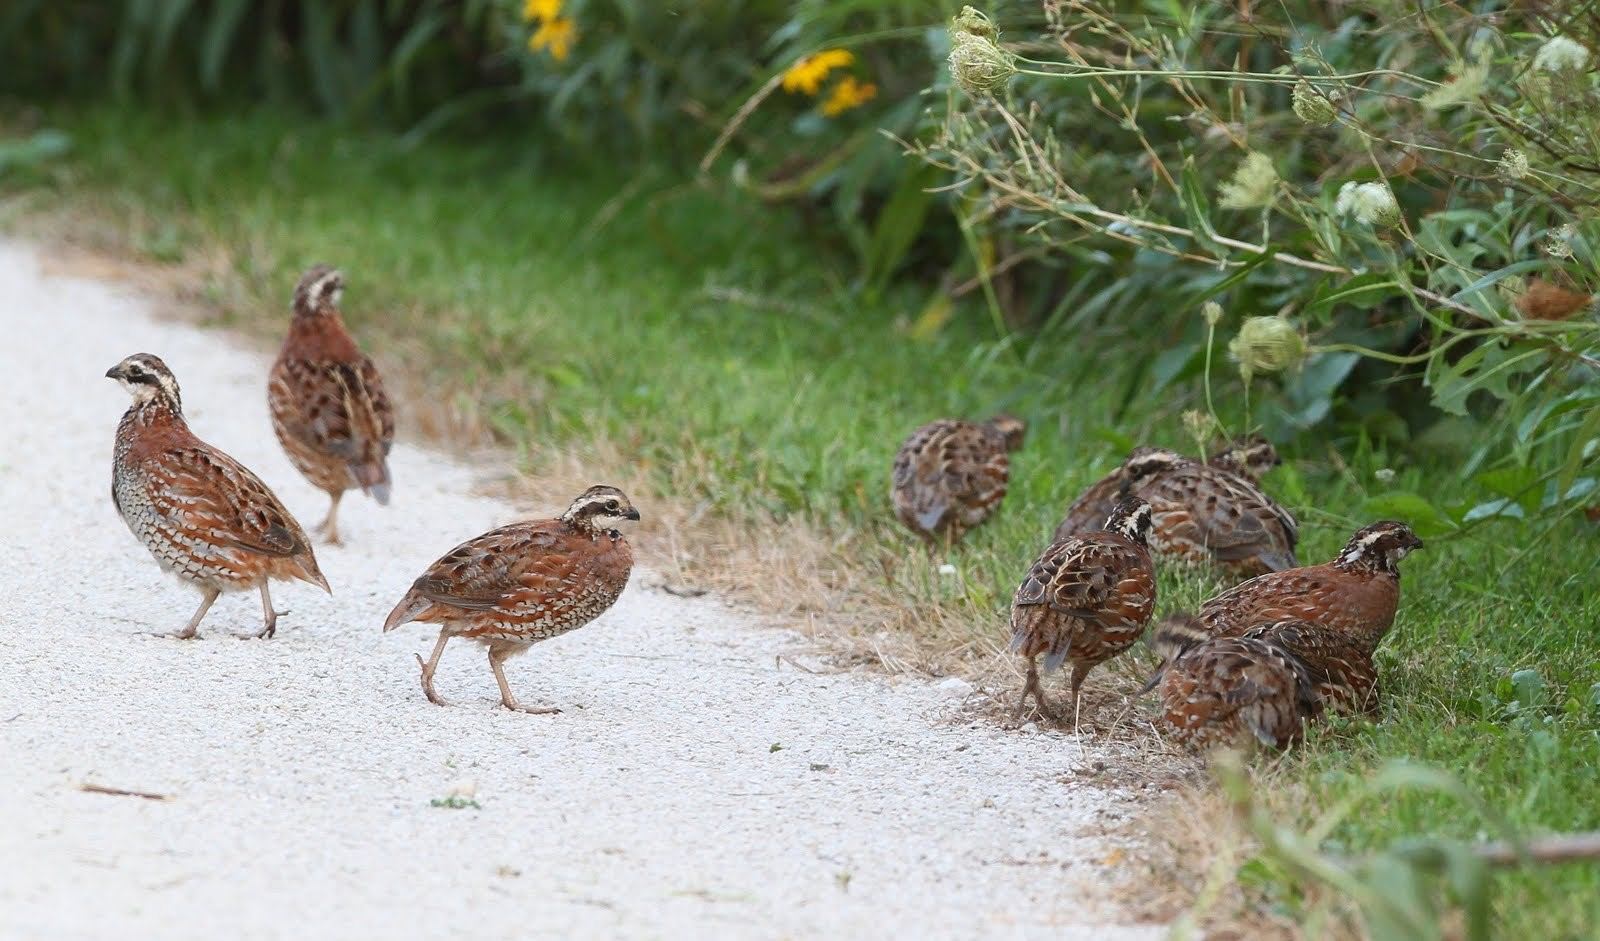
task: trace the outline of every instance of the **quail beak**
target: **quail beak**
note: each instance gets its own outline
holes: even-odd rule
[[[118,371],[119,367],[115,366],[106,371],[105,377],[111,379],[119,379]]]
[[[630,511],[627,513],[625,518],[632,521],[636,521],[640,520],[639,510],[630,508]]]

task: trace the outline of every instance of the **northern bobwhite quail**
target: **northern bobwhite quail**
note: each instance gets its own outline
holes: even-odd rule
[[[344,284],[341,272],[320,264],[305,272],[294,291],[290,329],[269,377],[268,396],[274,432],[293,464],[311,483],[328,494],[332,503],[319,530],[331,545],[339,542],[336,515],[344,491],[356,486],[385,506],[390,496],[391,478],[386,460],[395,436],[394,413],[374,364],[359,349],[344,324],[338,307]]]
[[[1157,586],[1146,540],[1151,523],[1150,505],[1135,498],[1118,503],[1100,531],[1076,535],[1052,544],[1033,564],[1014,596],[1011,618],[1013,650],[1028,660],[1027,679],[1014,717],[1019,720],[1031,693],[1041,714],[1054,718],[1041,686],[1036,658],[1043,653],[1046,674],[1068,661],[1073,666],[1070,688],[1075,703],[1085,677],[1095,666],[1128,649],[1139,639],[1151,617]]]
[[[1192,460],[1167,449],[1142,448],[1135,450],[1117,471],[1095,485],[1073,505],[1054,536],[1059,540],[1078,532],[1090,509],[1106,500],[1105,490],[1115,487],[1118,494],[1140,497],[1151,505],[1153,518],[1148,542],[1153,556],[1159,560],[1196,565],[1213,565],[1234,575],[1252,575],[1294,567],[1297,527],[1293,517],[1247,478],[1213,465]]]
[[[898,519],[932,546],[941,541],[948,545],[960,540],[966,532],[988,520],[1006,494],[1009,475],[1009,453],[1022,445],[1026,429],[1025,422],[1004,414],[980,423],[958,420],[939,420],[918,428],[900,447],[893,464],[891,497]]]
[[[1239,475],[1257,484],[1269,471],[1283,463],[1273,444],[1260,435],[1250,435],[1231,442],[1207,457],[1205,464]]]
[[[1301,620],[1284,620],[1259,625],[1239,636],[1207,637],[1187,650],[1163,671],[1160,682],[1161,726],[1180,743],[1200,747],[1216,744],[1236,744],[1251,737],[1270,747],[1281,748],[1300,738],[1305,724],[1328,711],[1344,713],[1374,712],[1377,707],[1377,678],[1371,655],[1342,630]],[[1165,623],[1160,630],[1168,632],[1174,628]]]
[[[391,612],[383,626],[386,632],[413,620],[441,624],[441,632],[428,662],[418,656],[423,690],[430,701],[444,706],[433,687],[433,676],[448,640],[455,635],[478,641],[487,647],[489,662],[506,708],[536,714],[559,712],[553,708],[522,707],[510,690],[502,669],[503,661],[537,643],[586,625],[607,610],[622,593],[632,569],[632,552],[627,540],[613,527],[625,520],[639,520],[639,514],[620,490],[609,486],[592,486],[577,497],[560,518],[517,523],[493,530],[457,546],[430,567]]]
[[[259,589],[265,624],[257,636],[273,636],[277,615],[271,604],[268,581],[300,579],[331,592],[302,528],[258,476],[193,434],[183,416],[178,384],[165,363],[152,354],[134,354],[106,372],[106,377],[118,380],[134,399],[116,430],[112,490],[113,501],[127,525],[165,569],[202,590],[202,602],[186,627],[172,637],[195,638],[199,624],[221,592]]]
[[[1356,531],[1335,559],[1327,563],[1265,574],[1241,583],[1205,602],[1196,616],[1170,618],[1151,634],[1150,646],[1163,656],[1164,666],[1152,677],[1147,689],[1160,683],[1164,670],[1189,649],[1208,638],[1240,636],[1261,625],[1289,621],[1304,621],[1336,632],[1341,644],[1370,658],[1396,617],[1400,592],[1398,562],[1424,544],[1406,524],[1394,521],[1380,521]]]

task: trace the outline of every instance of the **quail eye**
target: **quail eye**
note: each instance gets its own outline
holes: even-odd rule
[[[608,510],[615,511],[619,509],[619,502],[613,499],[607,502],[606,506]]]

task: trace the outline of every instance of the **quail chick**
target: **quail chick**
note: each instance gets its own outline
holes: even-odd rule
[[[1161,713],[1159,723],[1177,742],[1196,747],[1239,743],[1252,738],[1271,748],[1282,748],[1301,737],[1305,725],[1330,711],[1349,714],[1374,712],[1377,707],[1377,678],[1370,652],[1358,646],[1348,634],[1337,629],[1301,620],[1285,620],[1262,624],[1238,636],[1205,638],[1187,650],[1163,672],[1160,682]]]
[[[187,626],[171,637],[195,638],[200,623],[220,593],[259,589],[265,623],[257,637],[272,637],[277,617],[270,599],[268,581],[299,579],[330,591],[304,531],[265,484],[237,461],[194,436],[184,419],[178,384],[165,363],[153,354],[131,355],[106,372],[131,394],[134,400],[118,426],[114,450],[112,498],[125,522],[163,568],[201,590],[202,601]]]
[[[937,543],[952,544],[993,515],[1006,493],[1009,476],[1009,453],[1020,447],[1025,435],[1025,422],[1002,414],[982,423],[944,419],[922,426],[905,441],[894,459],[891,497],[898,518],[932,547]]]
[[[411,621],[435,623],[442,626],[430,660],[419,658],[423,692],[432,703],[445,705],[434,689],[433,677],[448,640],[455,635],[483,643],[506,709],[538,714],[560,711],[553,708],[523,707],[512,693],[502,670],[503,661],[537,643],[586,625],[607,610],[622,593],[632,569],[632,551],[626,539],[614,527],[625,520],[637,521],[640,515],[620,490],[611,486],[592,486],[578,496],[560,518],[517,523],[493,530],[457,546],[430,567],[391,612],[383,626],[386,632]]]
[[[1028,661],[1027,679],[1014,717],[1019,720],[1031,694],[1041,715],[1056,718],[1041,687],[1037,658],[1045,656],[1044,673],[1051,673],[1064,662],[1072,663],[1070,688],[1075,704],[1083,681],[1094,667],[1125,651],[1139,639],[1150,619],[1157,589],[1146,539],[1152,520],[1149,505],[1135,498],[1118,503],[1100,531],[1081,534],[1054,543],[1035,561],[1014,596],[1011,618],[1013,650]]]
[[[314,485],[330,495],[330,508],[319,530],[329,543],[338,545],[337,510],[345,490],[358,487],[382,505],[389,503],[391,480],[387,459],[395,434],[394,413],[374,363],[360,351],[344,324],[338,307],[344,284],[341,272],[321,264],[305,272],[295,290],[290,330],[269,376],[268,395],[274,432],[294,466]]]
[[[1095,485],[1075,504],[1055,533],[1058,540],[1075,533],[1089,507],[1104,500],[1103,490],[1114,483],[1118,493],[1142,498],[1152,506],[1152,521],[1149,543],[1153,557],[1166,562],[1213,566],[1231,574],[1245,576],[1294,567],[1297,532],[1295,518],[1246,478],[1164,449],[1137,448],[1113,475]]]

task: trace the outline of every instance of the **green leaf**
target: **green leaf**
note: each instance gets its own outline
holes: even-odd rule
[[[222,70],[242,16],[249,6],[250,0],[217,0],[205,30],[201,45],[200,70],[200,85],[205,91],[214,92],[220,89]]]
[[[1332,290],[1319,290],[1303,310],[1307,314],[1342,304],[1350,304],[1369,308],[1390,297],[1403,293],[1401,286],[1388,273],[1367,273],[1344,281]]]
[[[873,226],[863,266],[869,289],[874,292],[881,290],[900,265],[921,232],[935,195],[928,190],[939,180],[937,168],[925,163],[919,170],[904,175]]]
[[[1193,231],[1197,242],[1204,248],[1220,258],[1228,255],[1227,251],[1216,239],[1216,233],[1209,219],[1209,205],[1199,180],[1193,156],[1185,158],[1181,179],[1181,192],[1183,208],[1190,227]]]
[[[1518,466],[1495,469],[1481,473],[1474,478],[1476,482],[1498,495],[1516,503],[1527,514],[1532,515],[1538,511],[1542,495],[1541,476],[1537,470],[1528,466]]]
[[[1363,510],[1368,516],[1394,518],[1410,524],[1423,537],[1436,536],[1455,531],[1458,527],[1450,517],[1421,495],[1410,491],[1392,491],[1368,498],[1363,505]]]
[[[1587,413],[1558,476],[1556,492],[1558,496],[1567,494],[1584,462],[1589,443],[1600,433],[1600,406],[1593,406]]]

